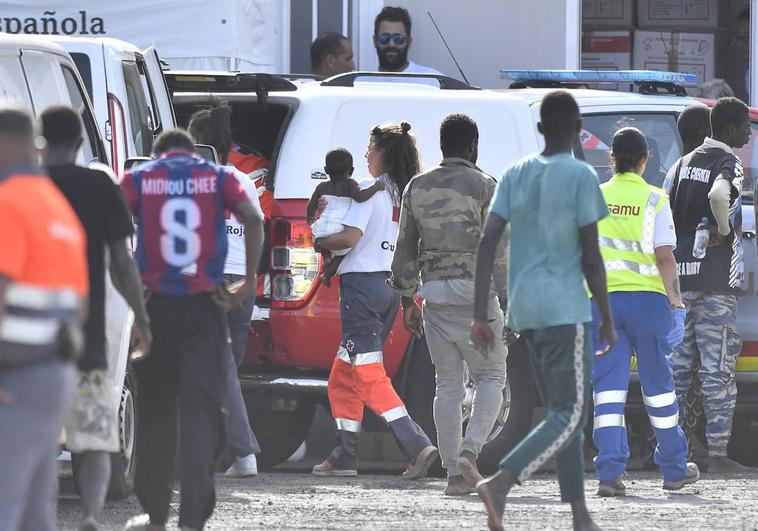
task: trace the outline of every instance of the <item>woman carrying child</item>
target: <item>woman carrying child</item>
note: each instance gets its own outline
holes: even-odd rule
[[[357,449],[364,405],[383,418],[388,425],[410,463],[402,477],[409,479],[423,478],[439,454],[422,429],[412,420],[385,371],[382,352],[384,342],[391,329],[400,305],[400,294],[387,285],[398,228],[399,208],[403,190],[412,177],[419,172],[419,159],[414,137],[410,133],[410,125],[404,122],[377,126],[372,130],[366,157],[370,174],[383,183],[385,189],[377,192],[365,202],[353,201],[342,222],[344,229],[330,236],[316,239],[317,247],[331,251],[353,248],[343,258],[337,270],[340,280],[340,309],[343,337],[331,370],[328,385],[328,396],[338,431],[338,445],[323,463],[313,468],[313,474],[321,476],[357,476]]]

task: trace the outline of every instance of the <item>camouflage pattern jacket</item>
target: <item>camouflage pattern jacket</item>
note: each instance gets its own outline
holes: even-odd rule
[[[399,223],[399,231],[392,263],[392,275],[388,283],[407,297],[413,296],[419,288],[419,280],[424,282],[452,280],[474,280],[476,253],[483,227],[496,186],[496,180],[467,160],[459,158],[445,158],[438,166],[415,176],[407,186],[403,195]],[[493,278],[497,294],[504,294],[505,284],[505,246],[503,241],[498,251]]]

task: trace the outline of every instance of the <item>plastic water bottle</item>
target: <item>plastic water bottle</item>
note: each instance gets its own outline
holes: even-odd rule
[[[695,259],[703,259],[706,254],[710,231],[708,225],[708,218],[703,217],[696,228],[692,254]]]

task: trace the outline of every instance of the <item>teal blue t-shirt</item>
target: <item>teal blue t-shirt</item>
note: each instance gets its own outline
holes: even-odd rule
[[[527,157],[508,168],[498,185],[490,210],[510,223],[510,239],[508,273],[508,327],[517,331],[543,328],[591,321],[591,309],[581,265],[582,254],[579,229],[596,222],[609,214],[600,188],[596,172],[590,165],[575,159],[569,154],[560,154],[547,157],[538,154]]]

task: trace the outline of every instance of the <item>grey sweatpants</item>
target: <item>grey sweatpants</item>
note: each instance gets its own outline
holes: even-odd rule
[[[486,357],[468,342],[473,305],[447,305],[425,302],[423,310],[424,327],[430,354],[436,373],[436,396],[434,402],[434,414],[441,460],[449,476],[460,475],[455,462],[464,449],[477,456],[492,429],[502,405],[502,391],[505,384],[507,351],[502,340],[504,318],[494,295],[489,302],[488,313],[496,339],[494,348]],[[474,393],[469,420],[464,436],[462,436],[462,408],[466,394],[464,383],[466,370],[474,383]]]
[[[10,403],[0,405],[0,530],[47,531],[56,529],[57,479],[57,469],[58,441],[64,417],[75,391],[76,371],[73,365],[57,361],[49,361],[11,369],[0,369],[0,388],[10,396]]]

